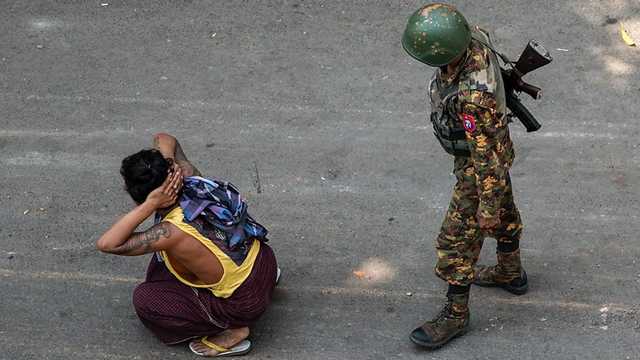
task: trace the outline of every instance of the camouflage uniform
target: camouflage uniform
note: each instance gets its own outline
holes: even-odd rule
[[[497,59],[490,49],[475,39],[471,43],[465,58],[460,64],[458,70],[446,79],[441,71],[437,70],[430,84],[431,105],[433,113],[448,112],[451,118],[457,120],[458,124],[448,124],[455,128],[462,124],[464,138],[455,145],[454,173],[457,179],[451,202],[437,239],[438,262],[434,270],[439,277],[453,285],[470,285],[474,280],[474,266],[478,258],[485,235],[495,237],[498,242],[509,243],[520,239],[522,228],[520,216],[514,202],[509,173],[514,157],[513,145],[509,133],[503,84]],[[489,233],[483,234],[477,220],[477,213],[488,219],[499,219],[499,225]],[[451,153],[444,143],[435,122],[437,136],[447,151]]]

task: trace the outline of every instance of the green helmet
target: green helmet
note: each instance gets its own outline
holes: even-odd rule
[[[463,53],[469,45],[471,40],[471,31],[468,23],[461,13],[451,5],[434,3],[422,7],[412,14],[408,22],[402,38],[402,44],[407,53],[417,60],[431,66],[442,66],[447,64]]]

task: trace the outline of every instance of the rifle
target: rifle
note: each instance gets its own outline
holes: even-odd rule
[[[531,40],[527,45],[517,62],[514,63],[501,54],[496,52],[500,57],[508,68],[501,67],[501,71],[504,82],[506,100],[507,106],[511,111],[512,115],[518,118],[526,128],[527,132],[532,132],[540,129],[541,125],[520,101],[518,94],[522,92],[526,93],[534,99],[539,100],[542,96],[542,89],[536,86],[529,84],[522,80],[523,76],[530,72],[548,64],[552,61],[552,58],[547,50],[535,40]]]

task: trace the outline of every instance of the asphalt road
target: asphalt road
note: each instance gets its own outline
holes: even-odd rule
[[[526,225],[522,246],[531,292],[519,298],[493,289],[472,288],[472,331],[441,350],[430,352],[416,348],[408,339],[409,331],[436,312],[443,300],[445,284],[433,275],[434,241],[453,187],[452,159],[440,149],[427,123],[426,82],[432,70],[404,55],[399,41],[406,19],[421,1],[102,1],[2,1],[0,2],[0,285],[0,359],[193,359],[185,347],[164,347],[137,321],[130,300],[132,288],[142,279],[148,259],[107,256],[94,250],[95,239],[130,205],[117,172],[121,158],[150,144],[152,133],[165,130],[178,136],[191,158],[205,173],[233,181],[248,197],[253,215],[268,227],[284,276],[270,310],[253,330],[254,359],[640,359],[640,248],[638,237],[640,178],[639,134],[640,49],[624,46],[617,33],[620,20],[640,39],[640,5],[634,0],[600,1],[456,1],[469,20],[491,31],[499,48],[515,58],[530,38],[539,39],[552,53],[555,62],[528,78],[545,89],[545,97],[541,102],[525,101],[544,125],[538,133],[526,134],[518,123],[511,126],[518,157],[512,171],[516,197]],[[481,261],[492,262],[495,242],[487,240]],[[353,271],[366,272],[360,280]]]

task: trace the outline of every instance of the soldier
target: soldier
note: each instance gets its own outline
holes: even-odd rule
[[[447,302],[437,316],[412,332],[410,337],[413,342],[427,348],[436,348],[467,332],[470,316],[468,305],[470,285],[497,286],[519,296],[528,290],[526,273],[521,266],[519,244],[522,231],[521,219],[514,202],[509,173],[514,157],[513,145],[509,135],[504,86],[498,61],[492,49],[488,34],[479,28],[471,29],[463,15],[452,6],[444,4],[429,4],[419,9],[410,17],[402,39],[403,48],[416,60],[437,68],[429,84],[429,93],[431,105],[431,118],[437,138],[444,150],[455,157],[453,171],[457,180],[449,207],[436,242],[438,260],[435,269],[435,274],[448,283]],[[474,268],[486,234],[497,239],[497,265]]]

